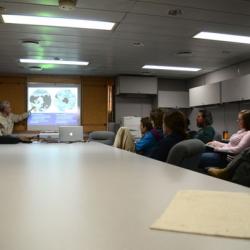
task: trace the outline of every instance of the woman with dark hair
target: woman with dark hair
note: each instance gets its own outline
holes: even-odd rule
[[[199,110],[196,120],[197,126],[198,127],[200,128],[194,138],[199,139],[205,143],[207,143],[213,140],[214,139],[215,131],[213,127],[211,126],[213,122],[213,120],[211,112],[207,110]]]
[[[150,113],[150,119],[154,128],[158,129],[162,129],[162,121],[164,113],[160,108],[156,108],[158,109],[153,109]]]
[[[163,137],[162,123],[163,119],[164,112],[159,108],[155,109],[153,109],[150,113],[150,118],[153,128],[151,131],[151,132],[154,136],[157,141],[159,142]]]
[[[172,147],[179,142],[185,139],[186,139],[186,118],[184,114],[179,111],[175,111],[169,114],[167,113],[164,114],[163,121],[163,128],[164,138],[162,139],[157,147],[153,149],[149,155],[150,157],[161,161],[166,162],[168,155],[169,152]]]
[[[203,153],[201,160],[201,167],[207,167],[212,166],[221,167],[225,167],[230,159],[232,159],[232,157],[230,158],[226,155],[229,154],[236,155],[240,153],[245,149],[249,147],[250,147],[250,111],[248,110],[243,110],[239,112],[238,117],[238,122],[239,128],[240,130],[238,131],[230,137],[229,143],[224,143],[217,141],[212,141],[207,144],[208,146],[212,147],[214,152],[209,152]]]
[[[224,143],[216,141],[209,142],[208,145],[213,146],[214,150],[220,152],[224,152],[234,154],[238,154],[248,147],[250,147],[250,111],[248,110],[243,110],[239,112],[238,117],[238,122],[240,130],[236,133],[231,136],[229,142],[230,143]]]

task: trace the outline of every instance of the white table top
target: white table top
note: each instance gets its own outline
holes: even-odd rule
[[[79,143],[75,144],[34,144],[0,145],[0,250],[167,250],[210,250],[215,249],[236,250],[245,250],[250,249],[250,240],[235,239],[150,230],[150,225],[162,214],[177,191],[188,189],[249,192],[249,189],[241,186],[183,169],[131,153],[96,143]]]

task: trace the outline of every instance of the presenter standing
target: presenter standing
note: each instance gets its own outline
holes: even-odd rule
[[[5,101],[0,101],[0,136],[5,135],[11,135],[13,131],[14,123],[20,122],[21,121],[27,118],[31,113],[32,108],[29,112],[26,112],[22,114],[13,114],[11,111],[11,106],[9,102],[10,101],[3,100]]]

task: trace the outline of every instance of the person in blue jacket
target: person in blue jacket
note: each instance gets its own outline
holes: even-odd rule
[[[135,152],[143,155],[147,155],[150,150],[155,146],[157,145],[157,139],[153,133],[152,132],[153,127],[151,121],[148,117],[145,117],[141,119],[141,121],[140,128],[142,136],[135,144]]]
[[[162,122],[163,114],[164,113],[161,109],[157,108],[159,109],[153,109],[150,113],[150,118],[146,117],[142,118],[141,121],[141,128],[142,138],[135,142],[135,140],[129,129],[125,127],[120,127],[116,135],[113,146],[127,151],[134,152],[148,156],[148,155],[153,148],[158,145],[161,140],[163,139]]]
[[[160,134],[156,133],[153,128],[153,126],[149,117],[145,117],[141,119],[140,126],[142,137],[136,141],[135,140],[134,136],[133,136],[128,128],[124,127],[119,128],[115,138],[114,144],[113,146],[127,151],[134,152],[147,156],[151,149],[156,146],[159,142]]]

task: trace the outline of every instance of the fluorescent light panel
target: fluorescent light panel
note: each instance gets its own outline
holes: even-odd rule
[[[26,63],[43,64],[55,64],[72,65],[76,65],[85,66],[89,64],[89,62],[85,61],[72,61],[56,60],[48,60],[32,59],[20,59],[21,64],[22,63]]]
[[[111,22],[97,21],[86,20],[74,19],[56,18],[48,17],[28,16],[18,15],[2,15],[3,21],[6,23],[20,24],[35,25],[50,26],[63,27],[80,28],[93,29],[110,30],[114,27],[115,23]]]
[[[195,72],[201,70],[201,68],[197,68],[183,67],[171,66],[167,66],[151,65],[145,65],[144,64],[143,69],[150,69],[163,70],[178,71],[188,71]]]
[[[201,32],[197,34],[192,38],[205,39],[210,40],[221,41],[237,43],[250,44],[250,36],[243,36],[227,34],[220,33],[206,32]]]

